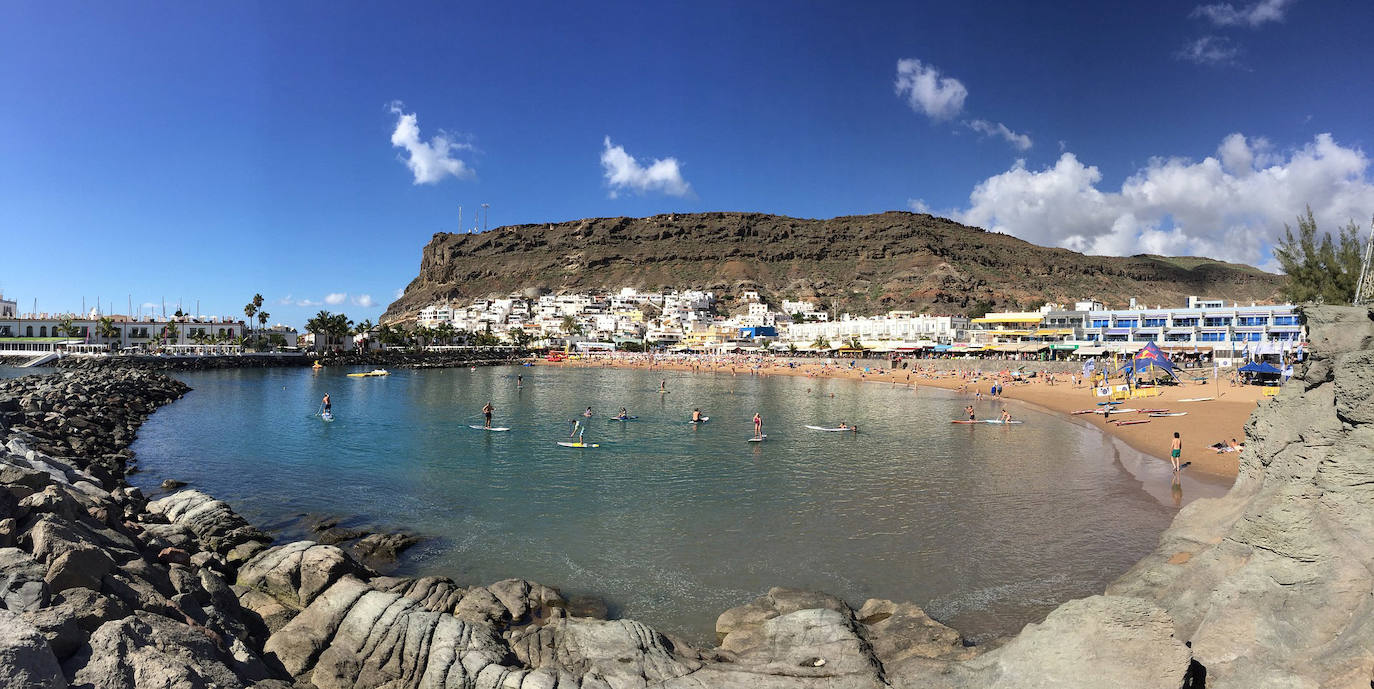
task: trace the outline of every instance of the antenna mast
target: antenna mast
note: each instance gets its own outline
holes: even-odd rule
[[[1357,306],[1366,303],[1368,292],[1374,291],[1374,268],[1371,264],[1374,260],[1374,222],[1371,222],[1371,234],[1365,250],[1360,273],[1352,303]]]

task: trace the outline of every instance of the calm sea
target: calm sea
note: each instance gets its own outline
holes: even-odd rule
[[[777,585],[827,590],[857,605],[869,596],[912,601],[977,641],[1015,632],[1067,599],[1097,593],[1151,549],[1182,501],[1221,494],[1226,487],[1186,477],[1179,490],[1172,488],[1166,464],[1148,459],[1090,427],[1011,401],[1008,409],[1026,424],[1008,427],[951,425],[968,400],[948,392],[860,382],[535,366],[465,370],[398,371],[385,378],[348,379],[342,370],[241,370],[178,375],[195,390],[152,416],[134,445],[143,471],[132,479],[151,491],[163,478],[177,478],[229,502],[253,522],[299,534],[299,514],[348,516],[348,524],[414,531],[429,537],[401,562],[401,573],[446,575],[465,585],[519,577],[606,599],[614,612],[702,642],[712,640],[717,615]],[[595,410],[585,435],[597,450],[558,447],[588,405]],[[506,434],[473,430],[489,400]],[[860,424],[861,434],[816,432],[803,425],[835,426],[841,421]],[[763,414],[767,441],[748,444],[754,412]],[[315,414],[326,391],[338,418],[327,424]],[[640,418],[629,423],[606,420],[623,405]],[[712,419],[699,427],[686,422],[698,406]],[[979,415],[993,417],[1002,403],[982,403]],[[670,394],[656,392],[665,377]]]

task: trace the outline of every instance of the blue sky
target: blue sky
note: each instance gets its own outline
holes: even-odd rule
[[[120,312],[165,298],[206,314],[235,314],[255,291],[265,295],[273,320],[299,325],[321,307],[373,320],[417,271],[421,247],[435,231],[455,231],[460,203],[467,228],[479,203],[489,203],[490,226],[675,211],[743,210],[814,218],[918,208],[1043,243],[1108,254],[1154,252],[1202,254],[1272,266],[1267,244],[1309,202],[1326,227],[1374,213],[1369,156],[1374,93],[1374,7],[1366,3],[1246,0],[1230,3],[687,3],[220,3],[123,3],[11,2],[0,11],[0,288],[24,310],[75,310],[99,297]]]

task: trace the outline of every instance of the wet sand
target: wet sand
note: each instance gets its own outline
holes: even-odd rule
[[[1073,387],[1069,374],[1056,374],[1054,384],[1039,376],[1025,381],[1008,381],[1002,397],[1031,403],[1092,425],[1121,440],[1137,450],[1167,463],[1173,432],[1179,432],[1183,443],[1182,462],[1193,462],[1186,470],[1224,478],[1237,476],[1239,452],[1217,453],[1208,446],[1234,438],[1242,442],[1244,423],[1263,398],[1260,386],[1230,386],[1224,379],[1219,387],[1212,381],[1163,387],[1160,396],[1124,400],[1119,408],[1140,409],[1161,409],[1188,414],[1178,417],[1151,417],[1144,413],[1113,413],[1109,422],[1100,414],[1073,414],[1074,410],[1100,409],[1090,387]],[[922,385],[958,391],[963,386],[979,418],[996,418],[988,392],[997,374],[944,368],[958,363],[940,359],[941,370],[928,370],[933,361],[914,360],[910,370],[897,369],[880,373],[865,373],[862,368],[805,362],[794,367],[775,363],[756,368],[747,363],[702,362],[698,364],[656,361],[653,370],[711,373],[729,375],[787,375],[853,379],[879,384],[910,386],[915,391]],[[644,360],[598,358],[552,364],[541,360],[538,364],[588,367],[607,366],[630,368],[651,368]],[[1035,362],[1007,361],[1011,369],[1021,366],[1034,371]],[[1184,398],[1216,398],[1199,402],[1181,402]],[[1148,423],[1117,425],[1117,421],[1148,421]],[[885,362],[867,361],[872,369]],[[983,400],[976,400],[976,392],[983,392]]]

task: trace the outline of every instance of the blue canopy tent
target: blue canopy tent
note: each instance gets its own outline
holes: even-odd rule
[[[1270,375],[1281,375],[1282,371],[1278,368],[1266,362],[1251,362],[1237,369],[1243,373]]]

